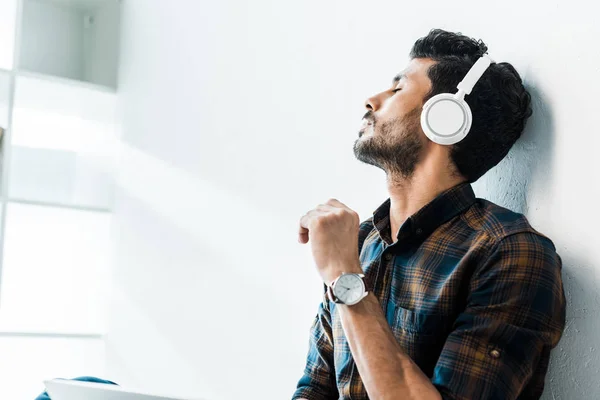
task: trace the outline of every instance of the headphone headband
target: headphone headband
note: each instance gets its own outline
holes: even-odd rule
[[[467,95],[471,93],[472,89],[479,80],[483,74],[488,68],[493,61],[487,54],[481,56],[471,68],[467,74],[463,79],[457,86],[459,93],[462,92]]]

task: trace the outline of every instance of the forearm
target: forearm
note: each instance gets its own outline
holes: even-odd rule
[[[402,399],[436,400],[441,398],[440,394],[421,370],[399,346],[387,322],[377,298],[371,292],[365,299],[353,306],[338,305],[343,328],[355,362],[370,399],[375,400]]]

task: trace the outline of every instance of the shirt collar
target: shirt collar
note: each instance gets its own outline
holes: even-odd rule
[[[398,232],[398,239],[399,241],[408,235],[414,237],[420,241],[426,238],[442,224],[465,211],[474,203],[476,199],[472,187],[469,183],[461,183],[443,192],[406,220]],[[373,223],[380,235],[386,242],[391,243],[390,214],[390,200],[389,198],[373,212]]]

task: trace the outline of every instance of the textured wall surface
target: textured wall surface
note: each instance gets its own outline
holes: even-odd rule
[[[500,3],[431,1],[411,3],[392,1],[305,1],[299,2],[226,0],[217,2],[126,0],[124,4],[120,81],[123,147],[115,208],[115,270],[107,351],[112,380],[160,391],[173,391],[215,399],[282,399],[290,396],[303,367],[309,326],[316,310],[321,290],[308,249],[295,243],[298,219],[306,210],[331,197],[337,197],[366,217],[386,198],[383,174],[354,160],[351,150],[368,96],[387,87],[392,77],[404,67],[411,44],[436,26],[484,38],[494,59],[513,62],[533,94],[535,114],[523,137],[504,162],[475,184],[476,194],[527,215],[535,228],[552,238],[564,262],[564,281],[569,303],[567,330],[552,358],[544,399],[577,399],[600,398],[598,383],[600,327],[600,251],[596,202],[600,195],[597,181],[600,115],[598,105],[600,52],[596,42],[600,33],[591,4],[581,1],[505,1]]]

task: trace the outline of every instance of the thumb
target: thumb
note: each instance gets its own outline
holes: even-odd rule
[[[304,244],[308,243],[309,239],[309,231],[307,228],[301,227],[300,228],[298,234],[298,241],[299,243]]]

